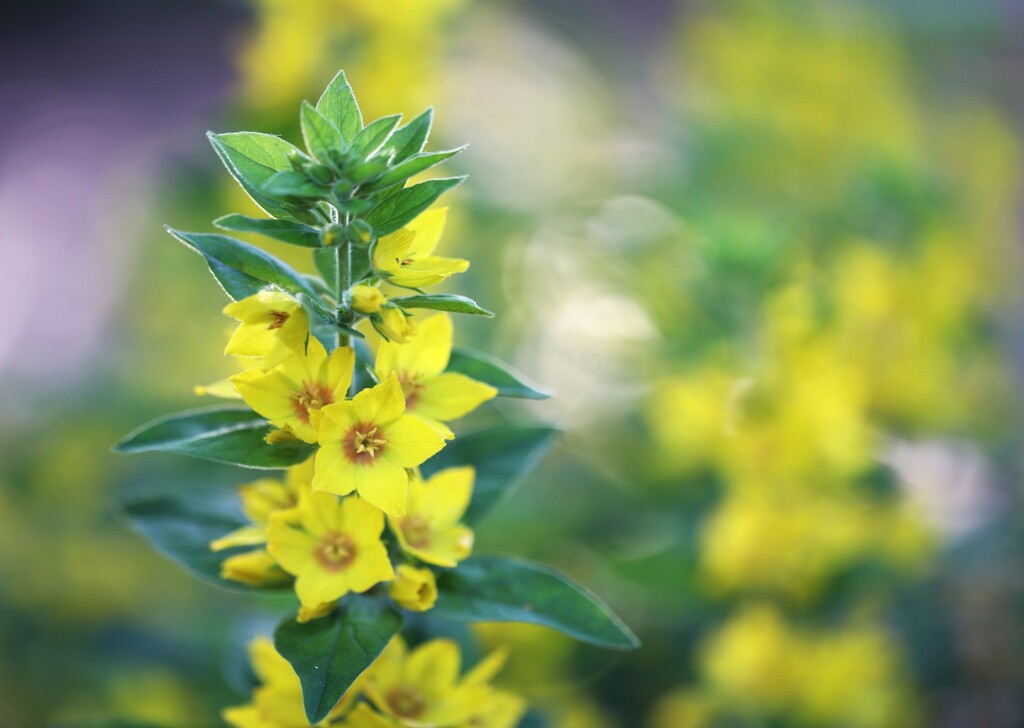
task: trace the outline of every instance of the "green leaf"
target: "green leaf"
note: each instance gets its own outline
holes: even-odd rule
[[[387,143],[387,149],[394,152],[393,160],[395,164],[399,163],[410,157],[421,152],[426,144],[432,124],[433,109],[428,109],[407,124],[394,132]]]
[[[439,571],[438,577],[439,597],[430,615],[468,622],[521,622],[547,626],[584,642],[606,648],[630,650],[640,647],[640,642],[628,627],[597,597],[559,572],[546,566],[504,557],[475,557],[461,563],[457,569]]]
[[[391,639],[402,628],[402,616],[392,605],[385,601],[354,594],[347,597],[334,614],[302,624],[290,616],[281,622],[274,634],[275,649],[291,664],[301,683],[304,709],[310,724],[316,724],[323,720],[353,683],[377,658]]]
[[[339,294],[335,289],[335,283],[337,279],[337,269],[338,257],[340,246],[335,245],[330,247],[322,248],[314,252],[313,257],[314,265],[325,281],[333,296],[337,298]]]
[[[447,444],[443,450],[423,464],[422,469],[426,478],[445,468],[469,465],[475,467],[476,475],[472,499],[463,520],[470,525],[477,523],[504,498],[508,496],[551,448],[557,429],[545,426],[528,426],[504,425],[496,428],[461,435]]]
[[[467,177],[458,177],[434,179],[409,187],[403,188],[386,197],[371,210],[365,218],[373,227],[378,236],[386,235],[399,229],[426,209],[444,193],[462,183]]]
[[[393,166],[378,178],[365,185],[363,189],[370,191],[380,190],[396,184],[404,183],[407,179],[428,169],[446,160],[468,147],[464,146],[453,150],[417,154]]]
[[[263,184],[262,188],[265,193],[278,198],[289,198],[312,199],[321,198],[326,194],[326,190],[310,180],[308,176],[302,173],[289,170],[276,173]]]
[[[304,294],[300,294],[295,297],[302,306],[307,315],[311,335],[320,342],[329,354],[337,347],[337,336],[339,330],[334,317],[319,301]]]
[[[373,363],[374,359],[373,355],[365,341],[355,340],[352,344],[355,355],[355,361],[353,377],[349,392],[349,398],[353,397],[361,391],[377,384]]]
[[[351,141],[351,146],[364,158],[372,156],[387,140],[401,119],[401,114],[396,114],[375,120],[362,129]]]
[[[232,406],[219,406],[173,414],[145,424],[114,445],[114,451],[124,453],[155,452],[173,452],[203,459],[260,469],[278,469],[301,463],[312,453],[314,447],[300,441],[272,444],[265,442],[265,436],[275,429],[267,421],[251,410]]]
[[[343,71],[339,71],[320,97],[315,108],[338,129],[346,142],[350,141],[363,127],[362,116],[352,89]]]
[[[204,256],[212,273],[228,295],[235,300],[245,298],[273,284],[293,294],[303,293],[316,298],[316,292],[304,277],[281,261],[256,247],[225,235],[183,232],[167,227],[168,232],[188,247]]]
[[[229,214],[214,220],[213,224],[219,228],[236,232],[246,232],[257,233],[285,243],[312,248],[321,248],[319,230],[312,226],[286,220],[280,220],[269,218],[255,218],[239,214]]]
[[[289,159],[295,155],[303,158],[301,151],[283,139],[272,135],[253,132],[243,132],[220,134],[208,132],[208,138],[221,160],[232,175],[258,206],[271,216],[301,222],[315,222],[315,216],[308,212],[285,203],[263,190],[263,185],[278,172],[293,170]]]
[[[494,313],[480,307],[473,299],[455,294],[425,294],[391,299],[392,302],[403,308],[415,308],[439,310],[467,314],[482,315],[488,317],[493,317]]]
[[[303,100],[300,111],[300,125],[304,141],[309,152],[323,163],[332,164],[335,158],[339,157],[346,142],[337,126],[309,103]]]
[[[237,547],[214,552],[209,548],[212,541],[248,524],[248,520],[242,513],[237,495],[234,491],[189,491],[189,486],[180,484],[162,486],[161,492],[145,494],[128,494],[122,498],[125,510],[134,528],[155,546],[157,550],[203,581],[230,590],[247,592],[275,588],[271,586],[260,588],[220,578],[222,562],[230,556],[248,551],[253,547]],[[290,583],[289,576],[282,571],[281,587]]]
[[[536,400],[548,399],[551,395],[539,389],[523,375],[504,362],[486,353],[456,346],[452,351],[446,371],[461,373],[473,379],[490,385],[498,389],[499,396]]]

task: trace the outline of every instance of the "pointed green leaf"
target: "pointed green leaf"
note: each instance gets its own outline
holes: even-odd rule
[[[242,511],[235,491],[215,490],[197,490],[181,483],[164,485],[156,492],[129,494],[122,497],[125,510],[134,528],[154,545],[156,549],[202,581],[230,590],[250,592],[259,589],[273,589],[289,585],[293,579],[281,570],[279,583],[259,588],[220,577],[222,563],[228,557],[249,550],[254,547],[236,547],[215,552],[210,549],[211,542],[249,523]]]
[[[373,226],[375,233],[379,236],[387,235],[399,229],[412,220],[437,200],[440,195],[462,183],[467,177],[459,177],[435,179],[401,189],[385,198],[368,213],[365,219]]]
[[[278,172],[293,170],[289,159],[294,155],[304,157],[300,150],[281,138],[272,135],[252,132],[243,132],[220,134],[209,132],[207,136],[218,155],[228,170],[257,205],[271,216],[301,222],[315,222],[315,217],[309,212],[283,202],[263,190],[263,185]]]
[[[354,594],[347,597],[334,614],[301,624],[293,617],[286,618],[277,628],[274,635],[275,648],[291,665],[300,681],[305,712],[310,724],[316,724],[323,720],[353,683],[377,658],[391,639],[402,628],[402,616],[389,602]]]
[[[217,234],[189,233],[166,228],[174,237],[205,258],[213,275],[232,299],[237,300],[247,297],[272,284],[294,294],[303,293],[315,298],[316,293],[303,276],[273,256],[255,247],[230,237]]]
[[[491,385],[498,389],[499,396],[537,400],[547,399],[551,396],[531,383],[528,378],[497,358],[485,353],[465,348],[457,347],[452,351],[446,371],[461,373],[475,380]]]
[[[470,525],[477,523],[493,508],[513,491],[551,448],[557,430],[544,426],[503,425],[499,427],[458,436],[439,453],[422,465],[423,474],[428,477],[445,468],[468,465],[473,466],[476,471],[472,500],[463,520]]]
[[[401,115],[397,114],[375,120],[362,129],[351,141],[351,146],[364,158],[372,156],[384,143],[389,137],[401,119]]]
[[[311,181],[308,176],[302,173],[288,170],[277,173],[270,177],[262,186],[263,192],[276,198],[289,198],[312,199],[322,198],[327,194],[327,190]]]
[[[436,310],[493,317],[494,313],[484,309],[471,299],[457,294],[425,294],[415,296],[392,298],[391,301],[403,308],[416,308]]]
[[[255,218],[239,214],[230,214],[214,220],[213,224],[219,228],[236,232],[249,232],[261,234],[267,237],[283,242],[304,247],[317,248],[322,247],[318,228],[311,226],[286,220],[280,220],[269,218]]]
[[[549,567],[506,557],[475,557],[461,563],[457,569],[439,571],[438,578],[439,597],[430,615],[466,622],[521,622],[546,626],[587,643],[607,648],[629,650],[639,648],[640,642],[628,627],[597,597],[559,572]]]
[[[336,299],[339,295],[339,292],[335,290],[335,283],[337,279],[337,269],[338,257],[340,249],[340,245],[335,245],[330,247],[322,248],[314,252],[313,258],[314,265],[326,283],[332,294]]]
[[[344,140],[349,141],[363,128],[362,116],[352,89],[347,80],[343,71],[339,71],[320,97],[315,108],[339,130]]]
[[[396,130],[389,139],[386,148],[394,152],[393,162],[397,164],[421,152],[426,144],[432,124],[433,109],[428,109],[404,126]]]
[[[265,441],[266,436],[275,429],[267,421],[251,410],[232,406],[219,406],[173,414],[150,422],[135,430],[115,445],[114,451],[122,453],[157,452],[172,452],[250,468],[271,469],[283,468],[303,462],[314,451],[312,446],[298,440],[285,443],[270,444]]]
[[[365,185],[364,190],[373,191],[384,189],[393,185],[404,183],[407,179],[428,169],[446,160],[464,150],[466,146],[452,150],[417,154],[393,166],[378,178]]]
[[[327,118],[306,101],[303,100],[300,111],[300,124],[302,133],[307,149],[314,157],[327,164],[331,164],[336,157],[340,157],[345,142],[339,129]]]

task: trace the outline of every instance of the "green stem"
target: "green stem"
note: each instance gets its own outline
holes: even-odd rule
[[[339,311],[345,310],[341,323],[350,324],[347,307],[343,302],[345,294],[352,285],[352,258],[351,243],[347,240],[335,246],[335,270],[336,274],[335,287],[338,296],[337,300],[340,304]],[[339,330],[337,334],[337,346],[348,346],[350,337]]]

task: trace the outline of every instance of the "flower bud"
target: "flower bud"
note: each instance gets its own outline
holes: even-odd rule
[[[432,571],[424,568],[416,568],[407,564],[397,566],[396,578],[389,587],[389,595],[400,606],[411,611],[427,611],[433,607],[437,598],[437,589],[436,580]]]
[[[349,290],[350,304],[351,308],[361,313],[370,314],[376,313],[380,311],[383,305],[387,303],[387,297],[376,287],[361,284],[353,287]]]
[[[323,228],[321,232],[321,240],[325,248],[344,242],[345,237],[345,227],[337,223],[331,223]]]
[[[384,308],[371,319],[371,323],[378,333],[390,341],[400,344],[408,343],[409,338],[415,335],[417,330],[416,324],[412,321],[397,307]]]
[[[368,245],[373,238],[373,228],[369,223],[361,219],[356,219],[349,223],[347,229],[348,239],[356,244]]]

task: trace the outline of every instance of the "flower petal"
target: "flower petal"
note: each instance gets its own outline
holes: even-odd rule
[[[444,437],[426,423],[413,416],[406,415],[381,428],[382,436],[386,441],[382,454],[382,458],[403,468],[417,467],[444,447],[445,441]]]

